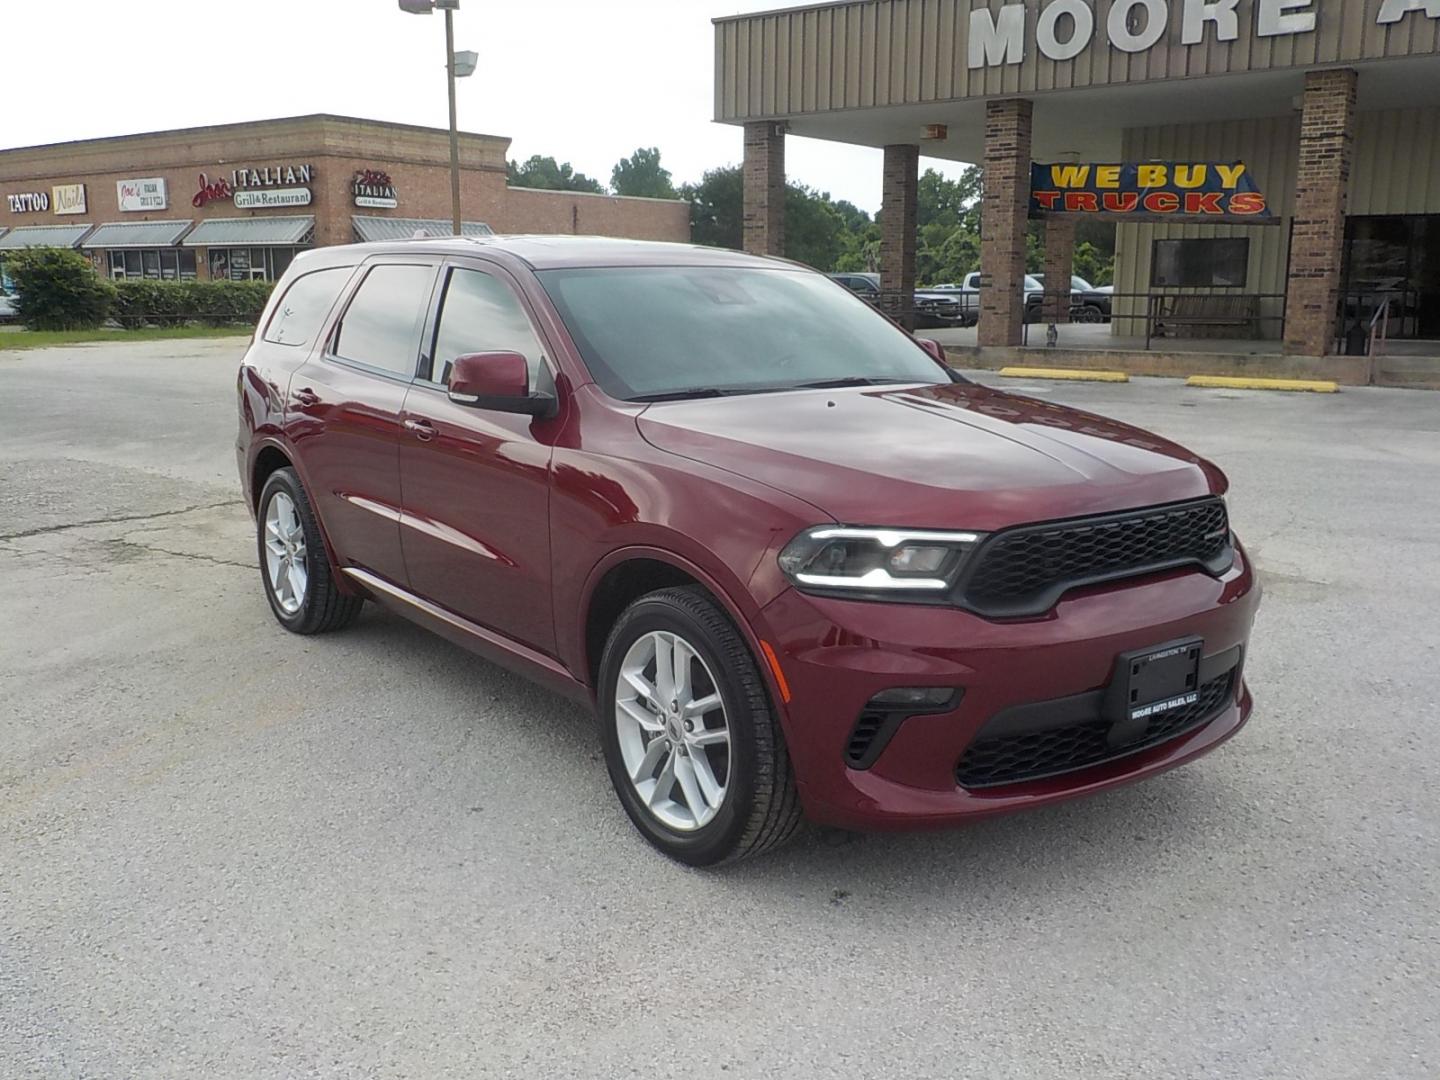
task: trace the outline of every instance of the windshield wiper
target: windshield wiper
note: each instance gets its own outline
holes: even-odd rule
[[[892,385],[916,381],[891,378],[854,377],[839,378],[798,384],[795,389],[830,389],[865,386]]]
[[[689,389],[633,396],[625,400],[638,403],[649,403],[689,399],[710,398],[724,396],[725,392],[715,388],[693,388]]]
[[[633,396],[625,400],[637,403],[648,403],[692,399],[740,396],[779,392],[795,388],[787,386],[770,387],[769,386],[750,387],[717,388],[713,387],[697,388]]]

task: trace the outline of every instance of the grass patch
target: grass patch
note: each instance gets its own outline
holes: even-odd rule
[[[0,352],[49,347],[101,343],[120,343],[205,338],[248,337],[254,333],[253,327],[243,326],[219,327],[198,327],[184,327],[127,329],[105,329],[81,331],[37,331],[0,329]]]

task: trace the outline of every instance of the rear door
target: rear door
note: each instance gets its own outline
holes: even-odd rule
[[[396,583],[405,583],[405,565],[399,537],[400,502],[400,411],[419,360],[421,337],[438,269],[438,259],[398,256],[366,262],[324,347],[296,371],[290,382],[291,418],[288,428],[308,489],[340,564],[361,567]]]
[[[554,626],[551,600],[549,514],[551,443],[563,423],[452,403],[447,396],[448,367],[459,355],[500,351],[518,352],[528,359],[531,389],[555,393],[553,368],[530,311],[513,278],[501,267],[478,260],[455,260],[443,267],[437,313],[426,335],[426,357],[403,407],[400,470],[404,498],[401,536],[411,590],[434,603],[540,651],[554,653]]]

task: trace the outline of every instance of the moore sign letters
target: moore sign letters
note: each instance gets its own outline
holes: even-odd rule
[[[1052,61],[1069,61],[1081,55],[1102,32],[1110,47],[1128,53],[1143,53],[1166,39],[1173,22],[1179,26],[1180,44],[1187,46],[1203,44],[1208,34],[1221,43],[1240,39],[1242,19],[1253,19],[1256,36],[1264,38],[1315,32],[1321,3],[1338,8],[1341,0],[1115,0],[1099,28],[1093,0],[1051,0],[1042,5],[1032,33],[1041,55]],[[970,69],[1024,63],[1028,49],[1026,4],[1015,2],[994,11],[983,7],[970,13],[968,65]],[[1440,0],[1382,0],[1376,22],[1383,27],[1397,23],[1413,13],[1440,20]]]

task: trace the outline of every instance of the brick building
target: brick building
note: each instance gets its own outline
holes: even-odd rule
[[[67,246],[86,252],[101,272],[111,277],[273,279],[305,247],[409,236],[424,230],[448,235],[452,228],[448,131],[326,115],[316,115],[0,151],[0,254],[26,246]],[[462,206],[466,232],[591,234],[684,242],[690,237],[688,206],[682,202],[512,188],[506,182],[507,138],[463,133],[460,140]]]
[[[908,319],[915,280],[914,211],[920,155],[984,165],[979,350],[1013,351],[1026,340],[1023,279],[1028,221],[1044,219],[1047,299],[1052,317],[1065,321],[1076,221],[1087,214],[1116,222],[1115,338],[1232,337],[1231,354],[1262,355],[1274,371],[1316,371],[1351,381],[1367,377],[1363,340],[1374,316],[1385,315],[1393,349],[1440,358],[1440,3],[1430,0],[846,0],[716,20],[716,120],[744,127],[746,244],[752,251],[779,252],[783,236],[784,141],[788,133],[884,149],[880,289],[896,316]],[[1033,181],[1072,176],[1078,189],[1040,190]]]

